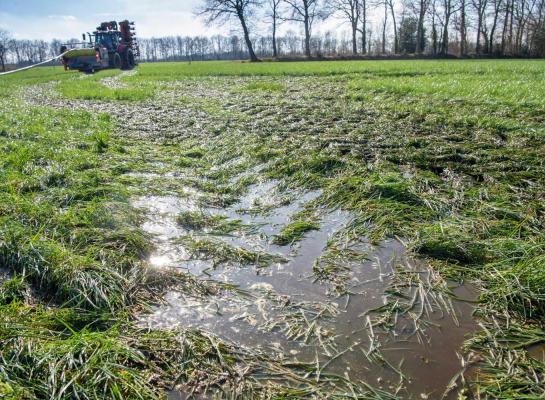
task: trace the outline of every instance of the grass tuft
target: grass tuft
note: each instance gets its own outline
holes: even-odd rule
[[[185,246],[192,256],[196,258],[212,261],[214,266],[218,266],[224,264],[237,264],[243,266],[252,265],[263,268],[268,266],[273,263],[281,263],[286,261],[283,257],[276,255],[263,252],[256,252],[239,247],[230,245],[219,239],[207,238],[199,238],[189,235],[180,238],[180,243]]]
[[[273,243],[282,246],[295,243],[303,238],[305,234],[311,231],[319,229],[319,223],[302,220],[294,221],[283,227],[279,234],[274,236]]]

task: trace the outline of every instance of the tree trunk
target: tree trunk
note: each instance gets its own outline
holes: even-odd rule
[[[384,6],[384,20],[382,30],[382,45],[381,50],[382,54],[385,54],[386,52],[386,34],[387,18],[388,14],[387,11],[388,11],[387,7],[387,3],[385,1]]]
[[[425,0],[420,0],[420,5],[418,21],[417,28],[417,41],[416,52],[419,54],[423,53],[424,49],[424,21],[426,10],[425,4]]]
[[[311,58],[310,39],[310,28],[309,23],[308,10],[305,9],[304,25],[305,29],[305,54],[307,58]]]
[[[276,58],[278,57],[278,51],[276,39],[276,17],[274,17],[272,35],[272,41],[273,53],[273,57]]]
[[[506,54],[505,53],[506,39],[508,29],[508,25],[510,12],[510,5],[509,1],[506,5],[506,9],[505,14],[503,27],[502,31],[502,35],[500,49],[502,55]]]
[[[449,42],[449,34],[448,29],[451,13],[451,1],[447,0],[445,4],[445,14],[444,27],[442,35],[441,46],[441,54],[445,55],[448,54]]]
[[[481,5],[479,2],[479,8],[477,13],[478,15],[477,28],[476,47],[476,52],[477,54],[481,54],[481,44],[480,46],[481,40],[482,20]]]
[[[394,33],[394,54],[398,54],[399,52],[399,41],[397,27],[396,22],[395,13],[393,5],[393,0],[390,0],[389,5],[393,23]]]
[[[510,17],[509,34],[508,41],[510,54],[511,53],[513,52],[513,24],[514,8],[515,0],[512,0],[511,3],[510,7],[511,11],[510,12],[511,16]]]
[[[449,41],[448,32],[448,19],[446,19],[442,37],[442,45],[441,52],[443,55],[447,55],[448,53],[448,45]]]
[[[4,57],[3,54],[0,58],[1,63],[2,67],[2,72],[6,72]]]
[[[246,24],[244,16],[241,10],[240,12],[239,10],[238,15],[239,19],[241,23],[243,29],[244,37],[248,50],[250,58],[251,61],[254,62],[259,61],[254,51],[252,42],[251,42],[249,34],[249,31]]]
[[[526,8],[526,2],[523,0],[521,0],[520,5],[520,13],[517,17],[517,25],[515,45],[516,52],[518,55],[522,54],[522,44],[524,33],[528,20],[529,15],[525,14]]]
[[[364,0],[362,3],[362,31],[361,29],[362,37],[362,54],[366,54],[367,52],[367,40],[366,23],[367,23],[366,19],[367,15],[366,10],[366,1]]]
[[[500,4],[501,6],[500,0],[496,0],[496,3],[494,9],[494,14],[493,21],[489,37],[489,42],[488,47],[489,53],[493,53],[494,49],[493,45],[494,35],[496,28],[500,10]]]
[[[434,20],[432,23],[432,52],[434,56],[437,54],[437,39],[438,37],[437,28]]]
[[[461,30],[460,50],[461,56],[465,56],[467,53],[467,48],[466,27],[466,5],[465,0],[461,0],[461,20],[460,24],[461,24],[460,30]]]
[[[357,55],[358,54],[357,41],[357,21],[354,20],[352,23],[352,49],[353,55]]]

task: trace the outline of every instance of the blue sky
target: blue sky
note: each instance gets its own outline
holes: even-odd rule
[[[119,20],[127,18],[136,22],[138,36],[145,37],[168,35],[210,35],[220,32],[227,32],[232,28],[228,26],[222,29],[206,27],[201,21],[193,15],[193,11],[201,0],[89,0],[85,1],[77,0],[0,0],[0,28],[10,31],[15,38],[41,38],[48,40],[55,38],[64,39],[75,37],[80,37],[81,33],[92,30],[98,23],[104,20]]]
[[[240,32],[237,23],[229,24],[219,27],[206,27],[202,21],[194,15],[194,11],[198,5],[202,4],[202,0],[15,0],[0,0],[0,28],[8,30],[16,39],[42,39],[46,40],[80,38],[81,33],[91,31],[102,21],[129,19],[136,22],[136,29],[138,36],[143,37],[174,35],[204,35],[209,36],[219,33],[227,34],[231,32]],[[315,27],[315,32],[327,30],[340,31],[345,31],[349,28],[338,20],[331,20]],[[300,25],[284,24],[281,30],[293,29],[297,32],[301,32]],[[258,26],[260,33],[268,31],[269,26]]]

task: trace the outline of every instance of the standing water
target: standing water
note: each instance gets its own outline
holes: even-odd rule
[[[435,276],[423,261],[412,258],[399,240],[389,239],[375,246],[365,242],[355,244],[353,250],[365,256],[346,262],[348,292],[341,296],[334,296],[331,285],[318,282],[313,270],[332,238],[350,224],[351,216],[348,212],[330,210],[322,213],[320,229],[308,232],[300,242],[291,246],[279,246],[271,243],[271,238],[306,204],[318,196],[318,192],[307,193],[289,204],[270,209],[265,213],[249,213],[248,209],[260,201],[265,202],[274,183],[254,187],[243,201],[228,209],[200,208],[190,197],[164,196],[141,197],[134,202],[135,207],[145,210],[147,217],[142,227],[153,236],[157,248],[148,261],[152,266],[178,268],[201,278],[235,285],[237,289],[206,297],[193,297],[174,290],[166,295],[166,303],[142,318],[142,323],[157,328],[193,327],[208,331],[225,340],[250,348],[258,348],[289,360],[315,363],[323,374],[335,374],[398,394],[401,398],[437,398],[454,396],[455,392],[447,389],[452,378],[462,367],[458,352],[467,334],[475,329],[471,304],[460,299],[470,300],[476,295],[470,286],[445,285],[455,296],[434,292]],[[267,267],[229,262],[215,263],[204,256],[196,256],[179,239],[195,233],[179,225],[176,220],[179,213],[196,210],[212,215],[220,215],[256,228],[248,233],[213,237],[232,247],[277,256],[276,260]],[[373,310],[395,310],[396,295],[408,297],[411,310],[391,312],[389,320]],[[405,288],[406,293],[394,293],[393,288]]]

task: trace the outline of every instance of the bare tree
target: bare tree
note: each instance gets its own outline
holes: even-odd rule
[[[236,19],[240,22],[246,44],[251,61],[259,61],[254,51],[252,42],[251,42],[247,19],[253,12],[253,8],[259,4],[259,0],[205,0],[205,4],[198,12],[198,14],[204,17],[207,24],[219,23],[223,23],[230,19]]]
[[[466,0],[460,0],[460,23],[459,27],[460,33],[460,55],[463,56],[467,55],[467,47],[468,49],[467,40],[467,17]]]
[[[363,54],[368,53],[368,41],[369,43],[368,36],[367,23],[368,23],[367,19],[368,13],[368,0],[358,0],[358,4],[360,19],[360,28],[357,28],[361,35],[362,49]]]
[[[383,0],[380,4],[384,4],[384,16],[381,23],[382,27],[382,36],[381,49],[381,53],[384,54],[386,53],[386,33],[388,18],[388,5],[387,0]]]
[[[416,16],[417,20],[417,44],[416,51],[419,55],[424,51],[425,41],[425,32],[424,23],[425,19],[431,0],[416,0],[416,2],[411,4],[411,8],[412,8]]]
[[[476,53],[481,54],[482,52],[481,39],[486,30],[485,25],[485,15],[487,7],[488,0],[472,0],[472,4],[474,8],[477,15],[476,48]],[[488,41],[485,42],[488,43]]]
[[[533,19],[536,11],[536,0],[519,0],[515,2],[514,14],[513,12],[515,25],[514,48],[516,54],[522,54],[527,51],[525,45],[531,35],[528,30],[531,19]]]
[[[399,52],[399,46],[398,29],[396,20],[395,7],[395,0],[385,0],[386,3],[390,11],[394,32],[394,54],[400,53]]]
[[[5,30],[1,29],[0,30],[0,62],[2,67],[2,71],[5,72],[6,68],[5,67],[7,53],[9,48],[10,48],[11,38],[9,32]]]
[[[436,8],[437,0],[431,0],[430,4],[431,6],[430,13],[432,18],[431,21],[431,47],[433,56],[437,55],[438,49],[438,35],[436,19],[441,23],[441,19],[438,13]]]
[[[305,40],[305,54],[307,57],[311,57],[311,35],[314,22],[319,19],[324,18],[325,14],[324,8],[322,9],[320,0],[283,0],[289,7],[292,13],[284,20],[298,22],[304,24]]]
[[[338,14],[349,23],[351,28],[352,46],[352,52],[355,56],[358,52],[357,37],[361,16],[360,14],[362,9],[360,4],[360,0],[333,0],[329,5],[329,10],[331,14]]]
[[[268,17],[270,22],[272,26],[272,41],[273,57],[276,58],[278,57],[277,33],[277,29],[280,21],[280,7],[283,0],[268,0],[268,11],[266,16]]]
[[[448,54],[449,46],[449,24],[452,17],[455,11],[455,6],[453,0],[443,0],[443,29],[441,41],[441,46],[440,53],[444,55]]]
[[[501,13],[504,6],[504,0],[493,0],[491,1],[493,8],[492,21],[492,25],[490,29],[489,41],[488,46],[489,52],[494,52],[494,38],[498,24],[499,18]]]
[[[505,7],[505,14],[503,20],[503,25],[501,41],[500,46],[500,50],[502,54],[506,54],[506,49],[507,43],[510,38],[508,35],[509,30],[510,20],[512,20],[512,12],[514,0],[507,0],[507,3]]]

